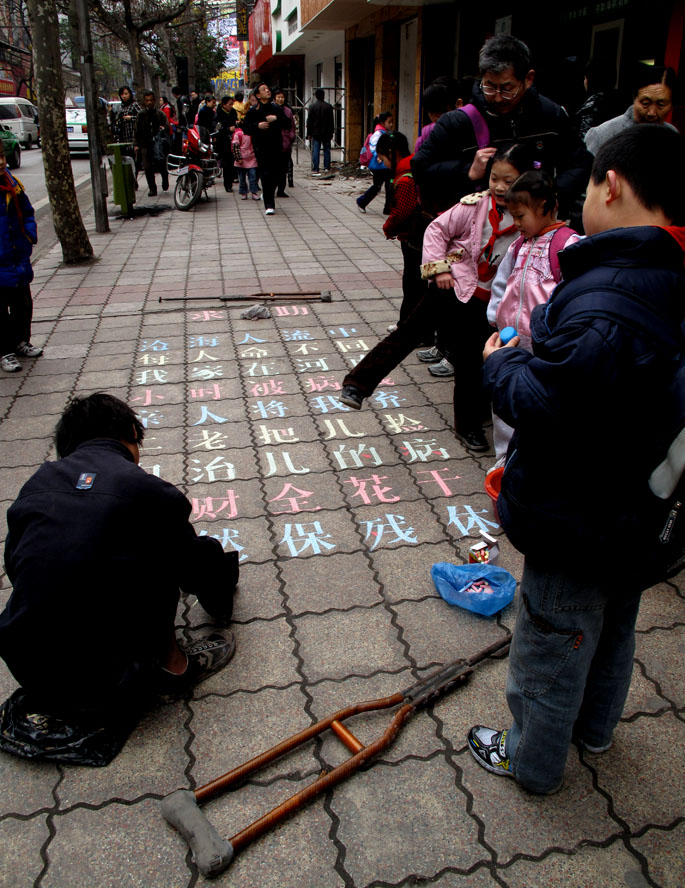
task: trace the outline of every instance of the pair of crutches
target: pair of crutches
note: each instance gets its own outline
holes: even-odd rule
[[[468,659],[459,659],[433,672],[406,690],[384,698],[353,704],[338,711],[194,791],[177,789],[161,802],[162,813],[166,820],[182,834],[190,847],[197,867],[206,878],[214,877],[227,868],[236,853],[323,792],[338,784],[391,744],[406,721],[416,710],[468,680],[476,664],[508,648],[512,635],[508,635]],[[286,800],[227,840],[221,837],[199,808],[199,804],[239,785],[261,768],[330,728],[351,753],[351,757],[328,773],[324,772],[312,783]],[[361,743],[342,722],[357,714],[395,707],[401,704],[384,733],[368,747]]]

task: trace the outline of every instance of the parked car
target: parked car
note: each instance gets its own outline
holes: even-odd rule
[[[21,149],[19,141],[16,136],[9,128],[0,123],[0,138],[2,141],[7,162],[10,169],[18,169],[21,164]]]
[[[88,139],[88,132],[85,109],[77,107],[67,107],[65,110],[66,118],[68,143],[70,153],[84,152],[88,152],[89,148]]]
[[[21,97],[0,96],[0,121],[13,132],[23,146],[30,148],[39,141],[38,128],[36,123],[37,109],[28,99]]]

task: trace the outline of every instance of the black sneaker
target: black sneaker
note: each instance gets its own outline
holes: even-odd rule
[[[490,448],[489,443],[482,429],[473,429],[475,430],[465,431],[455,430],[455,434],[458,440],[462,442],[466,449],[475,452],[487,452]]]
[[[157,188],[155,187],[154,189],[150,189],[148,192],[148,196],[151,197],[157,196]]]
[[[340,401],[347,406],[357,410],[361,409],[364,396],[359,389],[351,385],[347,385],[342,388],[340,396]]]
[[[199,683],[226,666],[235,653],[235,638],[232,632],[213,633],[192,643],[184,652],[187,657],[187,668],[183,674],[175,674],[163,669],[160,685],[160,696],[167,702],[173,701],[187,694]]]
[[[506,755],[506,742],[507,730],[498,731],[484,726],[476,725],[470,729],[468,736],[468,745],[471,752],[478,763],[487,770],[493,773],[505,776],[513,777],[510,760]]]

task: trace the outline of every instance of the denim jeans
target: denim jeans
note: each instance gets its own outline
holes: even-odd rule
[[[325,171],[330,171],[330,155],[331,141],[323,141],[312,136],[311,142],[312,162],[312,169],[315,173],[319,171],[319,161],[321,148],[323,148],[323,162]]]
[[[258,172],[256,167],[248,168],[236,167],[239,179],[239,193],[242,195],[248,193],[248,177],[249,179],[249,189],[252,194],[258,193]]]
[[[635,644],[634,629],[641,597],[641,589],[632,585],[627,575],[617,579],[571,576],[534,567],[526,560],[521,587],[521,599],[509,657],[507,701],[514,720],[506,740],[506,749],[516,781],[531,792],[546,793],[555,791],[561,783],[571,740],[576,738],[598,747],[609,744],[624,707],[631,680]]]

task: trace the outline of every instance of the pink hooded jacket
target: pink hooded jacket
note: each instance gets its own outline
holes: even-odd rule
[[[258,166],[252,143],[251,137],[243,132],[241,128],[236,128],[232,138],[231,146],[240,145],[241,161],[234,160],[234,166],[242,169],[255,168]]]
[[[456,296],[462,302],[469,302],[478,285],[478,259],[482,246],[482,233],[490,207],[491,193],[487,190],[462,197],[459,203],[433,220],[424,234],[422,263],[422,277],[428,278],[445,271],[450,271]],[[515,231],[497,240],[494,265],[498,264],[508,247],[517,236]],[[435,262],[438,268],[432,267]]]

